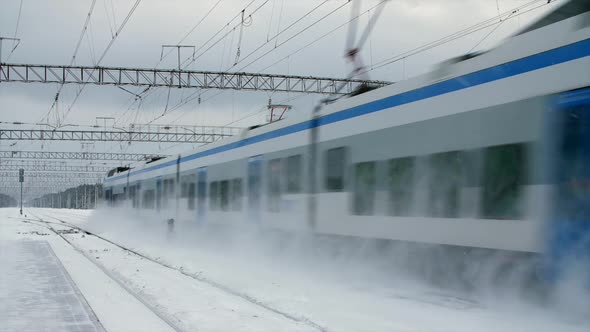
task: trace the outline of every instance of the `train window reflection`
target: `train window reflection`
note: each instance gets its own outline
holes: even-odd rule
[[[219,199],[218,182],[212,182],[210,183],[210,187],[209,194],[210,192],[209,205],[211,210],[218,210],[219,206],[218,204]]]
[[[242,180],[238,178],[237,179],[233,179],[231,182],[231,210],[236,211],[238,211],[242,209]]]
[[[148,209],[154,209],[155,205],[155,193],[153,189],[149,190],[144,191],[142,201],[143,208]]]
[[[374,214],[374,206],[376,190],[376,168],[375,162],[363,162],[355,165],[354,198],[354,213],[357,215],[370,215]]]
[[[181,185],[180,196],[182,198],[187,198],[188,196],[189,185],[191,181],[193,181],[194,180],[190,177],[192,176],[183,176],[182,178],[181,176],[180,187]]]
[[[484,149],[484,164],[483,168],[481,209],[482,217],[493,219],[519,219],[523,216],[522,191],[522,185],[526,182],[527,178],[526,170],[528,165],[526,153],[526,146],[523,144],[512,144],[492,147]]]
[[[274,159],[269,161],[268,167],[269,169],[268,194],[268,210],[272,212],[278,212],[280,207],[281,183],[281,159]]]
[[[195,202],[196,184],[193,182],[191,182],[187,184],[188,207],[189,210],[194,210],[195,208]]]
[[[325,184],[326,190],[334,192],[339,191],[343,191],[345,186],[346,153],[346,147],[340,147],[327,150],[325,154],[325,166],[324,170],[325,176]]]
[[[389,214],[393,216],[406,216],[411,214],[414,189],[415,159],[412,157],[406,157],[402,158],[389,160],[387,173],[388,177],[389,197]]]
[[[299,193],[301,190],[302,166],[302,155],[295,155],[287,158],[286,161],[286,173],[287,187],[286,189],[288,193]]]
[[[224,180],[219,182],[219,190],[220,194],[219,195],[220,199],[219,206],[221,210],[226,211],[229,209],[229,203],[230,191],[229,182],[228,180]]]
[[[429,204],[429,211],[431,216],[451,218],[458,216],[461,189],[463,185],[463,176],[465,173],[464,159],[462,153],[455,151],[436,154],[430,156],[430,181]]]

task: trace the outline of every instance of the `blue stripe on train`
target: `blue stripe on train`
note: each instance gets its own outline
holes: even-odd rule
[[[536,70],[585,57],[590,55],[590,38],[582,41],[540,53],[448,80],[399,94],[323,116],[317,122],[316,126],[322,126],[395,107],[457,91]],[[313,125],[313,120],[309,120],[269,132],[183,157],[179,159],[181,163],[250,145],[310,129]],[[171,166],[176,164],[176,159],[167,162],[131,172],[132,176]],[[106,178],[105,183],[126,177],[122,175],[116,177]]]

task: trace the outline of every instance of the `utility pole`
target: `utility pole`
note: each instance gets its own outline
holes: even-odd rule
[[[24,169],[20,168],[22,169],[19,169],[19,174],[20,192],[20,215],[24,214],[23,213],[23,208],[22,210],[23,204],[23,191],[24,173]],[[1,46],[1,42],[0,44]]]

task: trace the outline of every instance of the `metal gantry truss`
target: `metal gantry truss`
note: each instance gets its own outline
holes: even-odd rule
[[[125,86],[123,85],[158,87],[196,88],[203,89],[231,89],[235,90],[325,94],[340,95],[352,93],[363,85],[379,87],[391,84],[391,82],[354,80],[350,79],[339,79],[320,77],[285,75],[277,75],[254,73],[237,73],[202,71],[135,68],[101,67],[50,65],[14,64],[1,63],[0,68],[0,81],[11,82],[40,83],[64,83],[106,85]]]
[[[147,142],[178,143],[211,143],[226,137],[232,136],[240,132],[242,128],[228,127],[201,126],[203,127],[193,127],[197,130],[180,127],[174,127],[167,131],[153,131],[147,130],[143,131],[105,130],[60,130],[46,129],[0,129],[0,140],[41,140],[64,141],[105,141],[128,142]]]
[[[137,161],[148,160],[154,157],[160,157],[155,155],[149,154],[123,153],[106,153],[84,152],[60,152],[38,151],[0,151],[0,159],[5,158],[19,159],[52,160],[98,160],[121,161]]]
[[[9,164],[11,165],[0,164],[0,172],[10,172],[17,171],[21,168],[25,169],[25,173],[34,172],[57,172],[64,173],[62,172],[85,173],[97,173],[106,174],[112,167],[88,165],[81,165],[53,164],[48,164],[40,163],[38,164],[32,164],[28,165],[20,164]]]
[[[88,175],[81,177],[72,177],[68,178],[62,177],[32,177],[27,173],[24,180],[23,184],[55,184],[62,183],[66,184],[71,183],[81,184],[90,183],[99,183],[100,179],[96,177],[88,176]],[[18,177],[6,177],[4,178],[0,178],[0,183],[11,183],[13,182],[18,183]]]
[[[53,172],[33,171],[27,170],[25,180],[30,179],[54,179],[63,180],[75,178],[76,179],[81,179],[87,182],[97,183],[101,181],[104,177],[104,173],[84,173],[62,172]],[[18,179],[18,170],[13,171],[6,171],[0,172],[0,179]]]
[[[97,182],[73,181],[67,181],[65,180],[63,181],[47,182],[23,183],[23,190],[26,188],[45,188],[47,192],[49,192],[71,188],[86,184],[89,185],[93,185]],[[19,187],[20,183],[12,181],[0,181],[0,187],[6,188],[15,187]]]

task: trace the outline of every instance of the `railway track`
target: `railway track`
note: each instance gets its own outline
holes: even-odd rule
[[[314,329],[323,332],[329,332],[327,328],[317,323],[306,317],[289,313],[265,303],[254,297],[198,274],[191,273],[181,268],[178,268],[170,264],[142,253],[78,226],[72,224],[65,220],[49,215],[28,213],[35,218],[20,218],[26,222],[33,223],[46,228],[60,237],[77,251],[81,253],[90,261],[137,299],[172,328],[176,331],[185,331],[167,315],[159,310],[126,285],[101,264],[91,257],[82,249],[78,247],[71,241],[67,239],[67,235],[80,233],[97,238],[124,251],[163,267],[177,272],[198,282],[206,284],[232,296],[237,297],[265,310],[297,323],[304,324]],[[64,227],[67,229],[56,229],[56,226]],[[46,220],[53,219],[54,221]]]
[[[86,259],[99,269],[113,281],[124,289],[128,293],[137,300],[162,321],[173,330],[177,332],[184,332],[188,331],[180,326],[179,322],[175,322],[173,318],[170,317],[165,313],[158,309],[152,304],[128,286],[119,278],[112,273],[104,266],[91,257],[87,252],[77,246],[71,241],[67,237],[68,234],[78,234],[80,231],[90,235],[91,234],[64,221],[58,223],[45,220],[37,215],[29,212],[34,218],[22,218],[23,221],[32,224],[34,224],[47,229],[61,238],[66,243],[76,251],[83,255]],[[68,229],[57,229],[55,225],[65,227]]]

